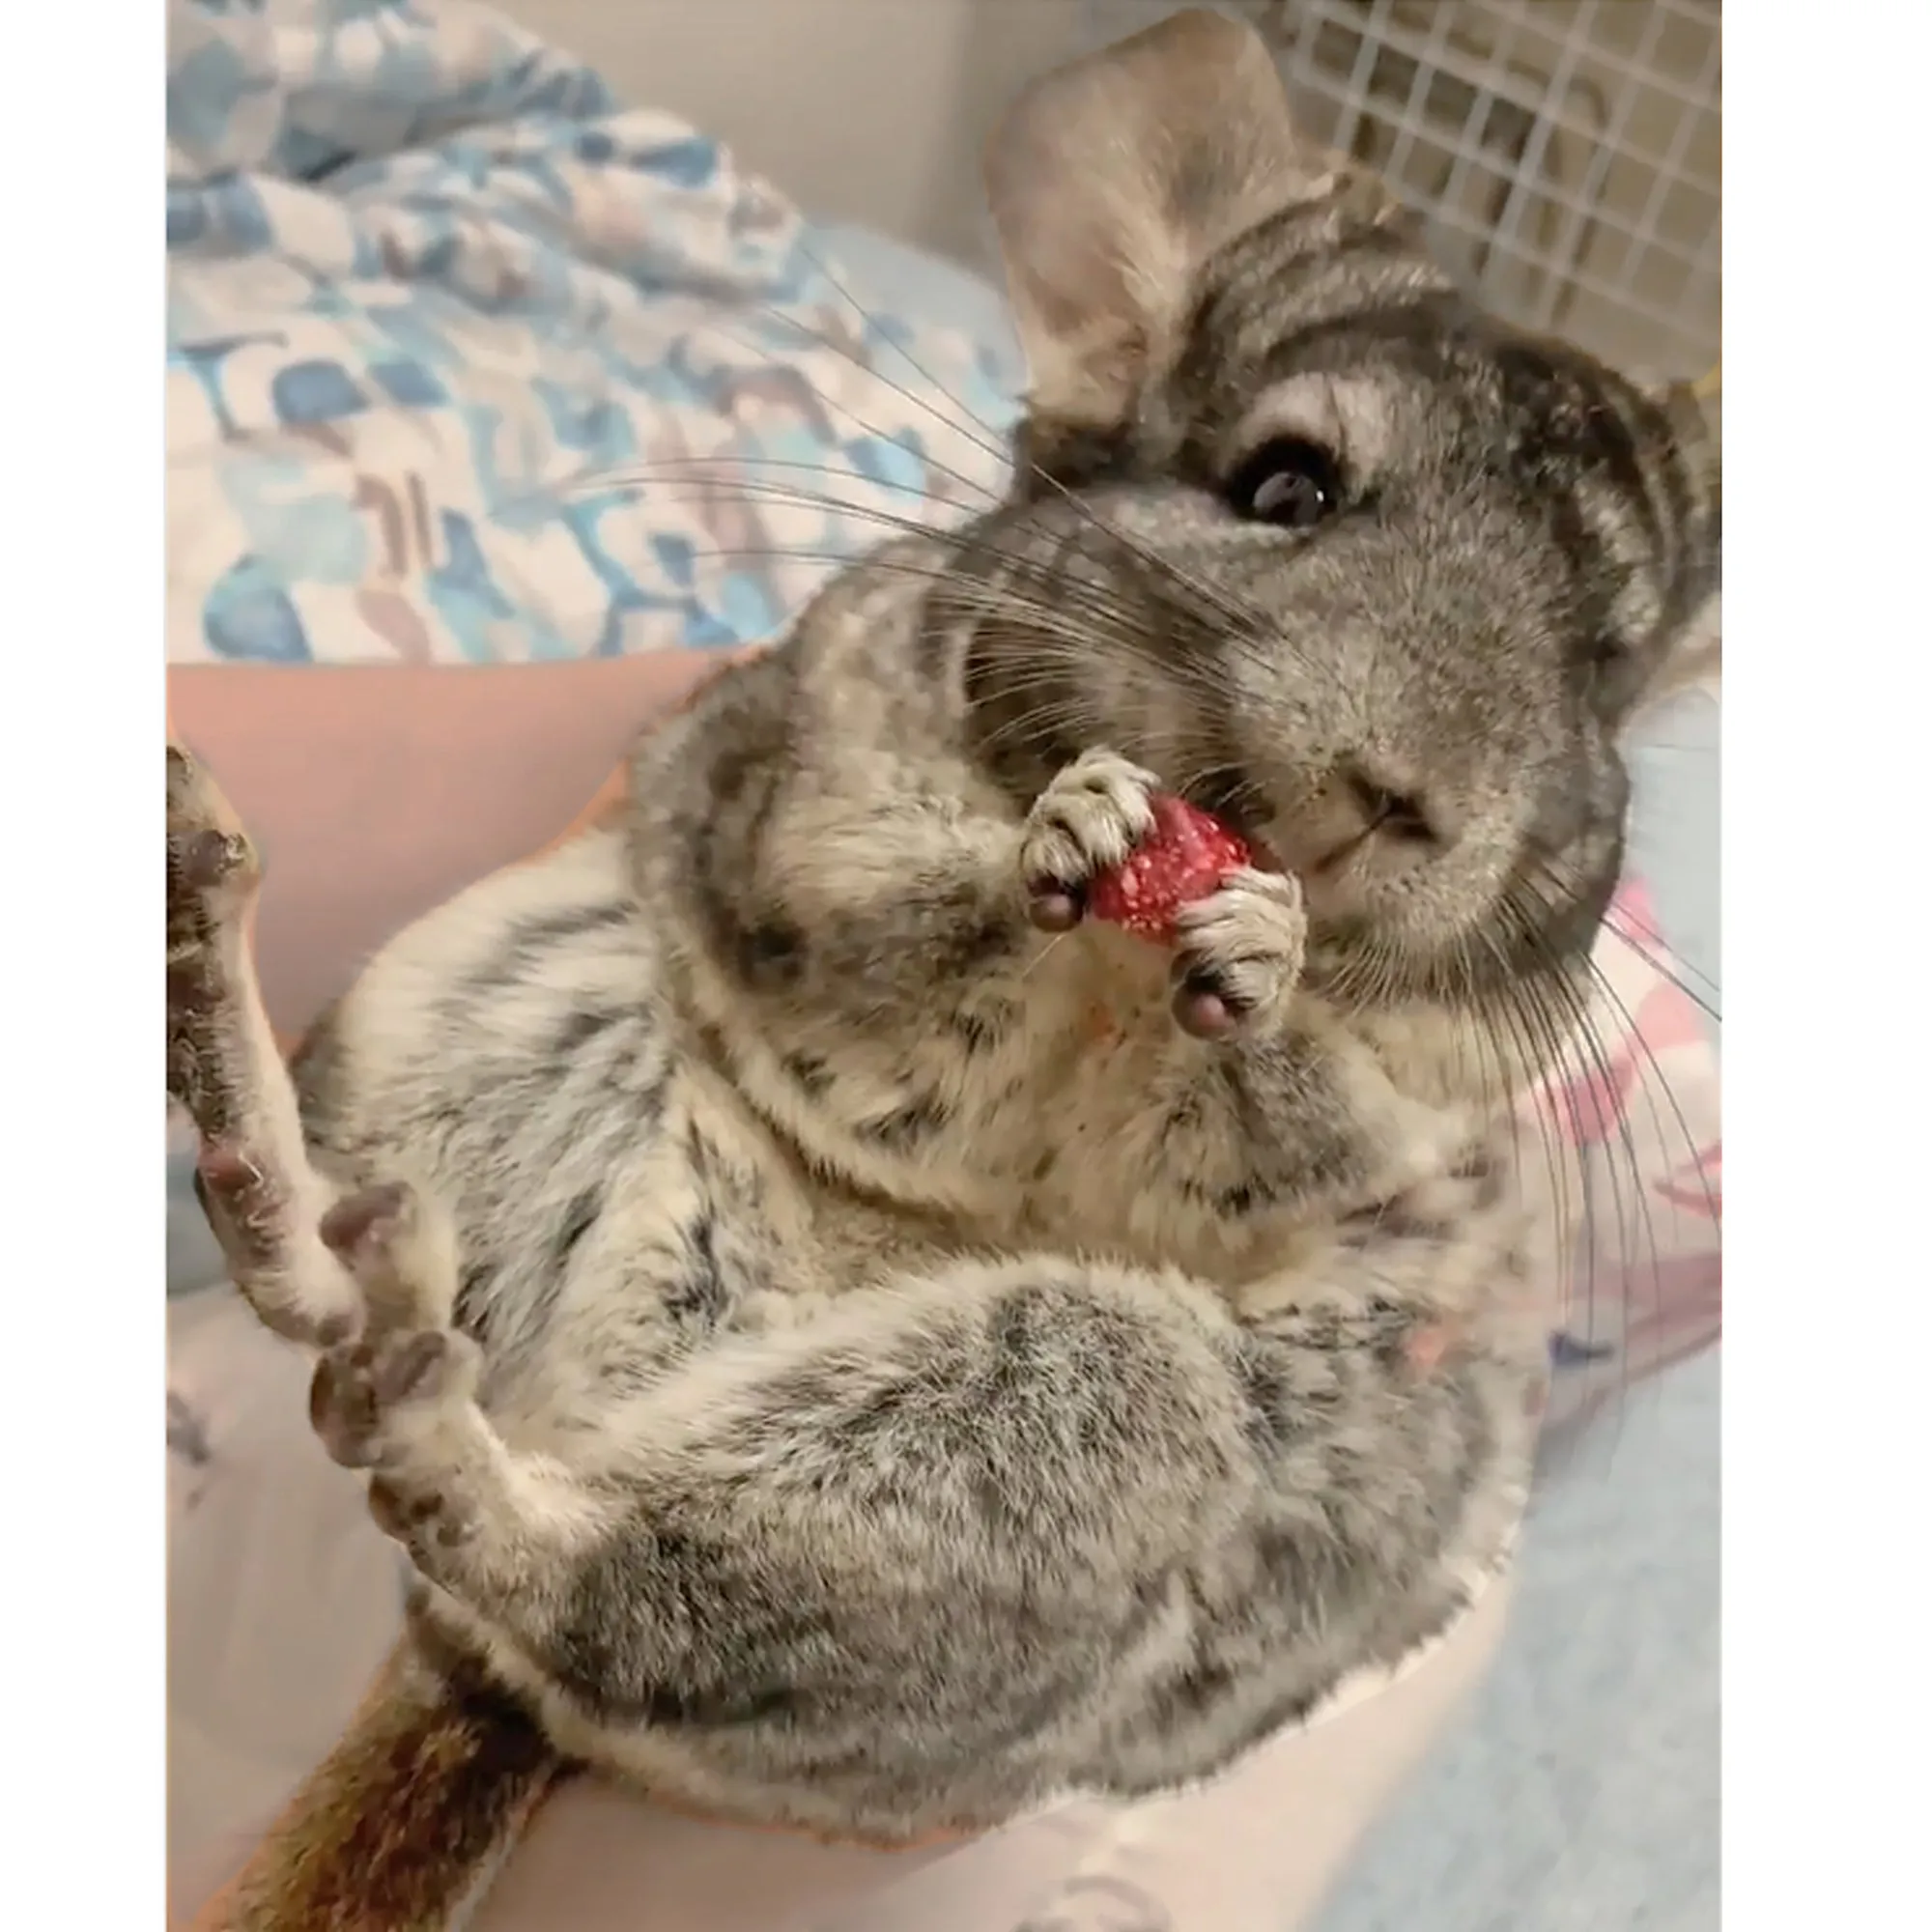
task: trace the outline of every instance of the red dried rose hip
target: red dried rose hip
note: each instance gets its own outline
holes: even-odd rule
[[[1141,937],[1165,944],[1175,940],[1175,916],[1180,907],[1209,895],[1229,873],[1253,864],[1249,845],[1217,819],[1171,794],[1152,794],[1150,799],[1155,824],[1145,839],[1122,864],[1097,876],[1088,891],[1087,911],[1091,917],[1118,925]]]

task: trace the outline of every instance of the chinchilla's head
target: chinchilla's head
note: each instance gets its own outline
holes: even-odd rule
[[[1011,499],[963,538],[942,597],[968,628],[967,685],[981,755],[1021,795],[1090,746],[1109,745],[1230,821],[1303,878],[1329,982],[1396,996],[1579,957],[1594,936],[1620,867],[1628,784],[1618,738],[1636,709],[1681,677],[1712,630],[1719,526],[1716,472],[1671,402],[1571,350],[1492,322],[1459,297],[1382,189],[1298,139],[1270,57],[1254,34],[1220,14],[1193,12],[1047,77],[1024,95],[992,143],[987,175],[1032,382]]]

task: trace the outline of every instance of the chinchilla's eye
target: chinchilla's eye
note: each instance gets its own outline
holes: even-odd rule
[[[1311,527],[1335,512],[1342,502],[1342,479],[1336,459],[1321,446],[1300,439],[1285,438],[1264,442],[1241,463],[1227,485],[1227,499],[1237,515],[1249,520],[1300,529]]]

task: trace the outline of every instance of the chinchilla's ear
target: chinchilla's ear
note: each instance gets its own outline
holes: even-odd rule
[[[1094,424],[1120,420],[1145,378],[1172,353],[1200,265],[1217,248],[1288,204],[1333,191],[1345,175],[1341,160],[1297,137],[1273,58],[1254,30],[1226,15],[1203,10],[1180,13],[1133,37],[1045,75],[1022,94],[994,134],[986,157],[987,186],[1037,412]]]
[[[1721,467],[1720,423],[1715,375],[1708,384],[1634,378],[1636,384],[1666,416],[1684,487],[1678,540],[1683,548],[1686,617],[1650,673],[1634,710],[1648,711],[1687,689],[1718,678],[1721,670]]]

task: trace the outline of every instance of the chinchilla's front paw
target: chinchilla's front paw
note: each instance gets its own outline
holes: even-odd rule
[[[1201,1038],[1226,1038],[1245,1033],[1264,1035],[1283,1028],[1303,972],[1308,923],[1300,884],[1292,874],[1243,867],[1228,875],[1213,893],[1177,910],[1174,1014],[1182,1030]]]
[[[1094,750],[1085,753],[1055,776],[1031,809],[1021,845],[1020,866],[1033,923],[1044,931],[1065,931],[1084,916],[1086,892],[1098,875],[1122,864],[1154,826],[1151,797],[1158,784],[1153,775],[1107,750]]]

